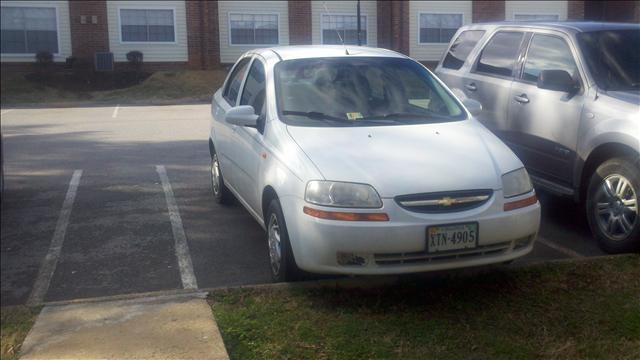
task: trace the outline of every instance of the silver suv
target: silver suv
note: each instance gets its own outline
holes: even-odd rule
[[[436,69],[437,75],[461,98],[471,98],[480,102],[484,108],[477,118],[509,145],[525,164],[536,187],[583,202],[591,229],[603,250],[614,253],[639,250],[640,246],[640,217],[638,213],[640,184],[640,24],[626,24],[582,22],[574,23],[520,23],[471,24],[458,30]]]

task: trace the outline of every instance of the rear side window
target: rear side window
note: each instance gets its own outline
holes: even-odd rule
[[[243,58],[240,62],[235,68],[228,81],[227,86],[223,94],[224,97],[232,106],[235,105],[240,89],[241,85],[246,73],[250,59],[251,58]]]
[[[476,67],[476,71],[493,75],[506,76],[511,76],[520,48],[524,33],[520,32],[498,32],[488,43],[484,48],[481,53]]]
[[[465,31],[460,34],[451,46],[443,62],[443,67],[457,70],[461,68],[470,53],[484,34],[485,31],[474,30],[476,31]]]
[[[536,82],[538,78],[539,74],[542,70],[566,70],[572,77],[577,78],[577,67],[572,54],[566,42],[562,39],[558,37],[545,35],[535,34],[530,44],[522,76],[522,79],[527,81]]]

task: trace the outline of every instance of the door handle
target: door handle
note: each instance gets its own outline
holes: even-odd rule
[[[529,103],[529,100],[526,94],[522,94],[518,96],[515,96],[514,98],[515,100],[520,103],[524,104]]]
[[[477,89],[476,85],[474,84],[476,83],[471,83],[466,85],[465,84],[465,88],[470,91],[476,91]]]

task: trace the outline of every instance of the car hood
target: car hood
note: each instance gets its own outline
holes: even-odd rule
[[[632,104],[636,105],[640,104],[640,91],[606,91],[606,94],[616,99]]]
[[[312,127],[286,126],[291,136],[327,180],[355,182],[371,184],[381,196],[387,198],[405,194],[476,189],[501,189],[501,174],[522,166],[521,162],[501,141],[475,120],[445,123],[412,125],[357,127]]]

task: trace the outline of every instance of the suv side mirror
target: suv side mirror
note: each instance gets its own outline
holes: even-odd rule
[[[482,104],[479,102],[473,99],[469,98],[465,98],[462,102],[463,104],[472,116],[476,116],[480,114],[482,110]]]
[[[259,116],[255,114],[255,111],[253,107],[249,105],[242,105],[231,108],[227,113],[225,117],[225,122],[239,126],[252,127],[257,127],[257,121]]]
[[[570,93],[574,91],[576,87],[576,82],[567,71],[563,70],[542,70],[539,74],[537,82],[537,87],[541,89],[545,89]]]

